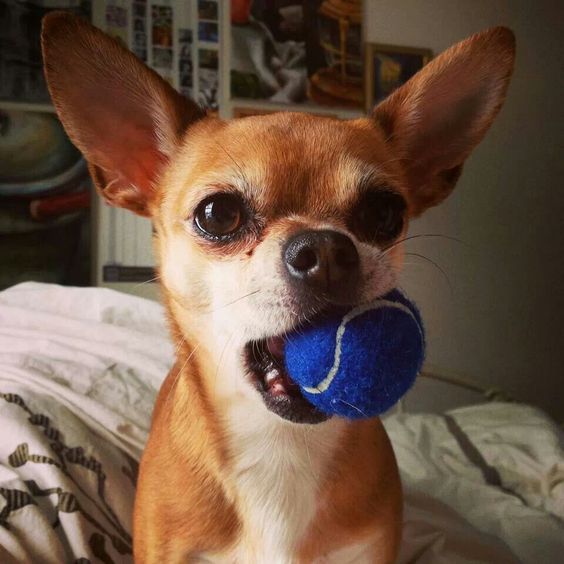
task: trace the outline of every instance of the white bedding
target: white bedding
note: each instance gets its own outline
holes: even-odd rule
[[[479,530],[491,533],[504,540],[523,562],[538,563],[564,562],[564,434],[551,420],[540,411],[528,406],[515,404],[495,403],[456,409],[443,415],[405,415],[391,417],[385,424],[393,444],[401,471],[403,483],[409,488],[425,492],[453,508]]]
[[[151,409],[158,388],[174,357],[160,305],[104,289],[74,289],[28,282],[0,293],[0,562],[80,562],[131,562],[131,513],[137,462],[147,435]],[[398,458],[406,491],[405,531],[400,562],[433,563],[502,562],[559,563],[564,555],[564,460],[562,431],[537,409],[515,404],[489,404],[455,410],[445,415],[395,415],[385,421]]]

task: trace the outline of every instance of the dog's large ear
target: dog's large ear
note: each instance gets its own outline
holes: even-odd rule
[[[148,216],[155,193],[155,184],[165,164],[173,153],[182,134],[191,123],[202,117],[203,113],[196,104],[184,98],[156,73],[147,67],[120,43],[79,18],[63,12],[54,12],[43,18],[42,47],[47,84],[58,115],[72,141],[83,153],[88,161],[93,179],[99,191],[110,204],[128,208],[141,215]]]
[[[502,106],[514,65],[515,42],[513,33],[508,28],[498,27],[477,34],[448,49],[432,61],[404,85],[375,107],[373,115],[384,131],[388,141],[404,164],[410,196],[411,213],[416,216],[429,207],[439,203],[450,194],[460,175],[464,161],[483,137]]]

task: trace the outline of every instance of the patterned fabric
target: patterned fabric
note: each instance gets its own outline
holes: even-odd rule
[[[0,444],[0,543],[17,561],[42,563],[81,562],[127,563],[132,561],[131,511],[138,465],[134,459],[121,450],[95,435],[69,411],[47,397],[23,392],[17,393],[0,393],[0,425],[2,440]]]
[[[161,307],[156,303],[97,288],[78,289],[26,282],[0,293],[0,564],[19,563],[47,564],[78,563],[126,564],[132,561],[131,521],[138,462],[148,431],[150,416],[156,393],[172,362],[172,350]]]

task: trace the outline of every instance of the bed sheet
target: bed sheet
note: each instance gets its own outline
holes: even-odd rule
[[[100,288],[65,288],[49,284],[24,283],[0,293],[0,562],[80,562],[131,562],[131,516],[138,460],[148,433],[150,414],[159,387],[174,357],[162,309],[157,303]],[[495,404],[458,409],[443,415],[394,415],[385,421],[397,455],[405,487],[404,539],[400,559],[401,564],[493,562],[556,562],[564,552],[562,434],[558,428],[538,410],[520,405]]]
[[[449,506],[478,530],[492,534],[504,541],[523,562],[532,564],[562,562],[564,553],[564,435],[561,429],[541,411],[527,405],[507,403],[492,403],[459,408],[441,415],[421,414],[394,415],[384,421],[396,454],[404,486],[409,490],[425,493]]]

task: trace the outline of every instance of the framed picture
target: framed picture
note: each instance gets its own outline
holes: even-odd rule
[[[216,22],[218,21],[218,4],[216,0],[198,0],[198,19],[201,20]]]
[[[219,37],[218,26],[218,22],[199,21],[198,28],[198,37],[199,41],[217,43]]]
[[[364,104],[362,30],[363,0],[231,0],[231,50],[230,87],[232,98],[261,100],[290,105],[304,104],[363,109]]]
[[[433,58],[432,51],[428,49],[368,43],[365,49],[365,91],[366,109],[371,110],[373,106],[386,97],[397,88],[406,82]]]

